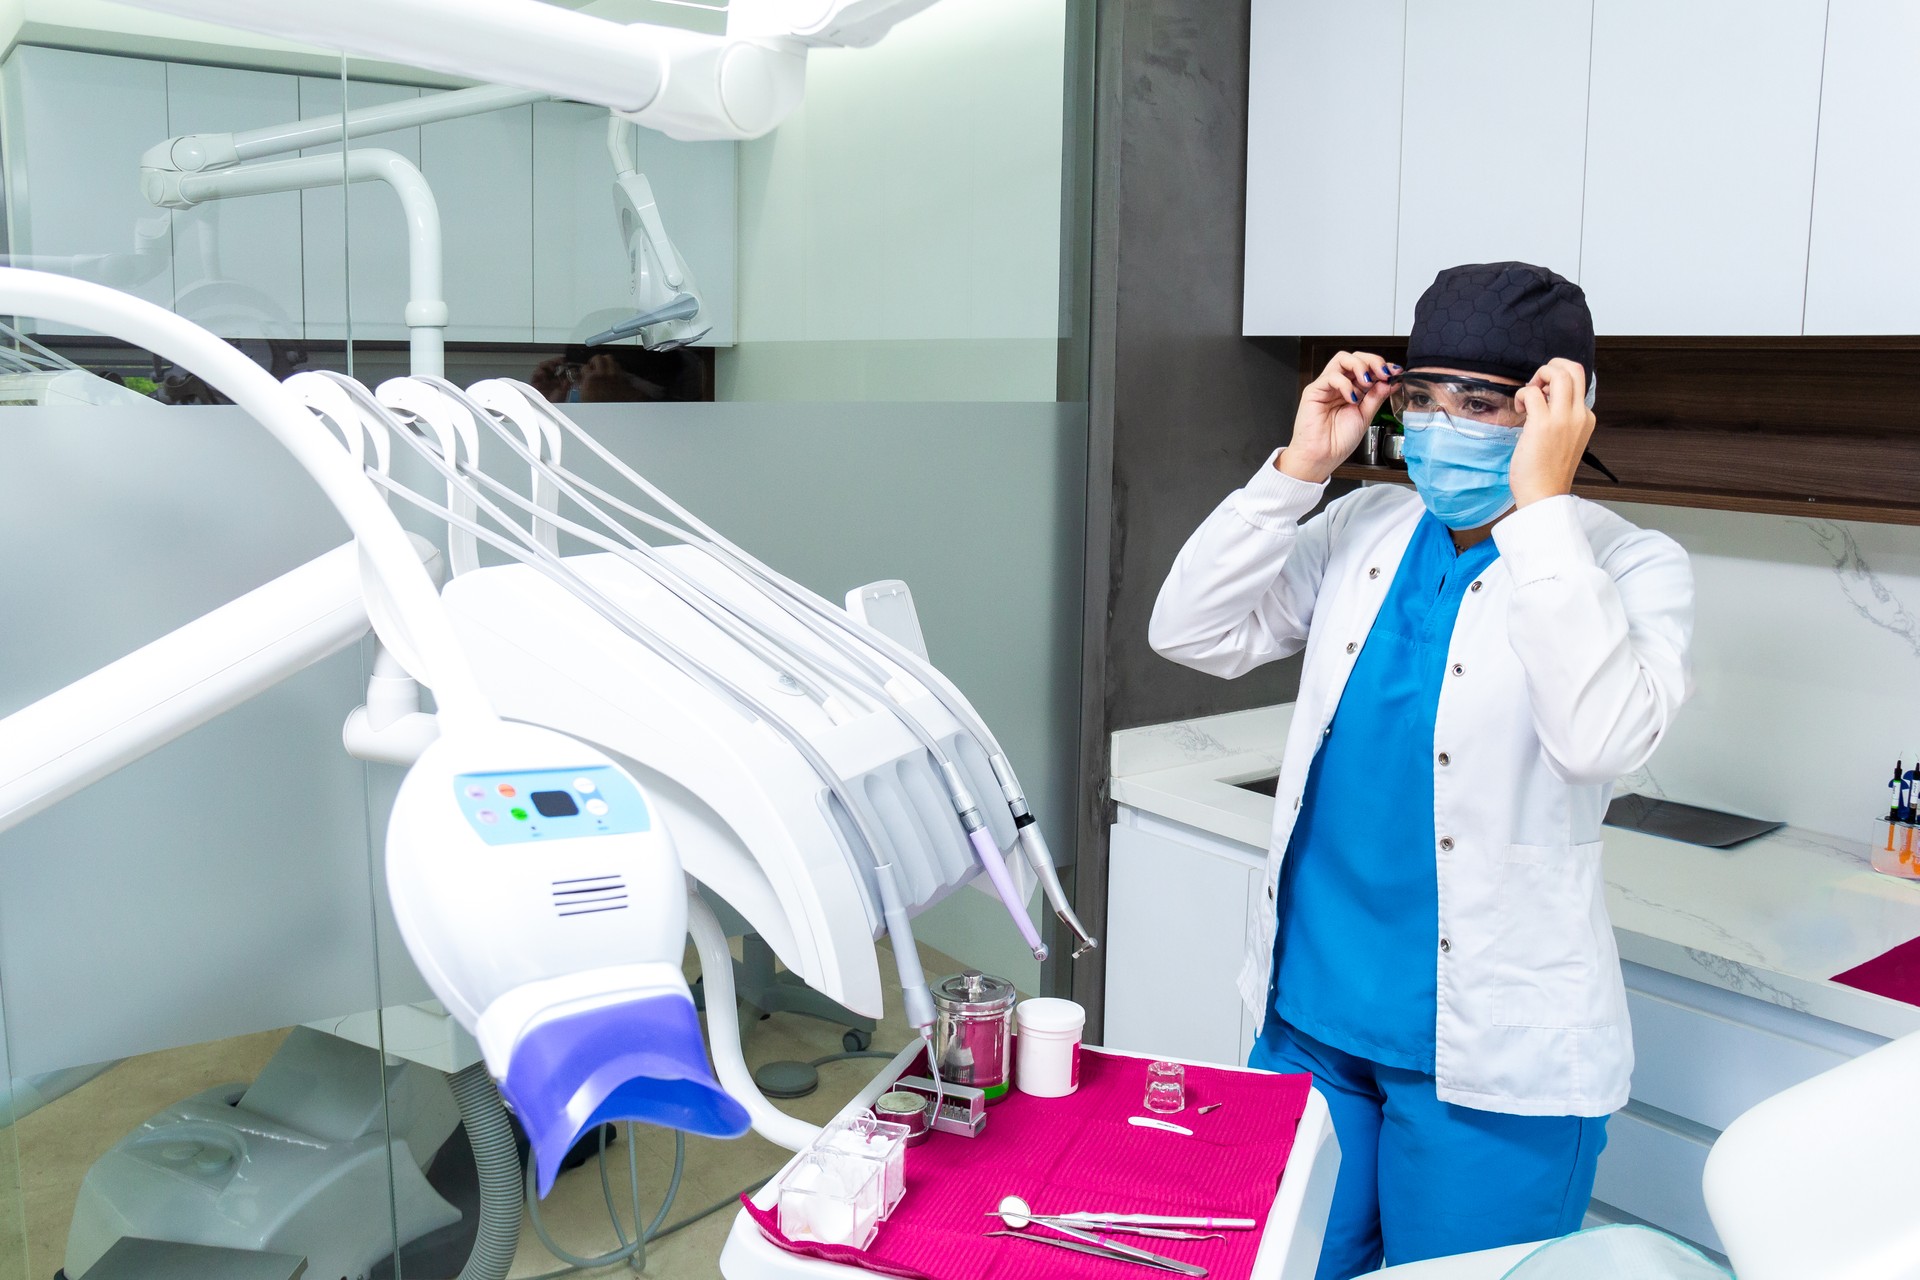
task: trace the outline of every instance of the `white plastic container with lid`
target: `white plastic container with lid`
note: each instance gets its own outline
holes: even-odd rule
[[[1022,1092],[1035,1097],[1063,1097],[1074,1093],[1079,1086],[1081,1043],[1085,1020],[1084,1008],[1071,1000],[1041,997],[1019,1002],[1015,1011],[1018,1030],[1015,1086]]]

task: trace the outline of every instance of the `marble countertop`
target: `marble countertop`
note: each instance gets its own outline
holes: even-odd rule
[[[1604,829],[1608,905],[1622,959],[1890,1038],[1920,1030],[1920,1008],[1831,982],[1838,974],[1920,934],[1920,882],[1893,879],[1871,871],[1864,842],[1790,827],[1722,851],[1609,827]],[[1264,852],[1271,825],[1273,798],[1231,784],[1272,776],[1278,769],[1293,706],[1286,705],[1118,732],[1113,737],[1113,800]]]

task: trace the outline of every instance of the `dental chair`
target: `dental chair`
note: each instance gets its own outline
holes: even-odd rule
[[[1711,1147],[1702,1182],[1707,1208],[1739,1280],[1913,1280],[1920,1277],[1920,1214],[1914,1203],[1916,1174],[1920,1172],[1920,1035],[1914,1032],[1762,1101],[1734,1121]],[[1516,1280],[1551,1280],[1560,1275],[1589,1276],[1595,1271],[1556,1270],[1551,1249],[1523,1265],[1544,1244],[1527,1244],[1387,1268],[1374,1274],[1386,1280],[1498,1280],[1512,1272]]]

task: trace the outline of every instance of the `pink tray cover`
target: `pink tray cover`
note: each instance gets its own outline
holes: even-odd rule
[[[1311,1077],[1192,1066],[1186,1068],[1187,1108],[1165,1118],[1195,1130],[1192,1137],[1129,1126],[1127,1117],[1142,1114],[1147,1060],[1087,1050],[1082,1057],[1080,1090],[1066,1099],[1042,1099],[1015,1092],[989,1110],[988,1126],[976,1140],[940,1134],[907,1153],[907,1195],[865,1255],[788,1242],[777,1231],[777,1213],[746,1203],[747,1211],[776,1245],[897,1275],[921,1274],[936,1280],[1115,1280],[1152,1274],[1144,1268],[984,1234],[1001,1226],[989,1213],[1003,1195],[1020,1194],[1039,1212],[1098,1211],[1267,1219],[1307,1100]],[[1118,1235],[1118,1241],[1209,1268],[1210,1280],[1243,1280],[1251,1274],[1261,1231],[1226,1232],[1227,1239],[1188,1243]],[[1213,1101],[1226,1104],[1203,1118],[1196,1108]]]
[[[1833,981],[1858,989],[1920,1007],[1920,938],[1915,938],[1893,948],[1877,957],[1835,976]]]

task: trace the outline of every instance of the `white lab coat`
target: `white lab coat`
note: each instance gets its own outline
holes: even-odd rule
[[[1484,1110],[1531,1115],[1605,1115],[1626,1103],[1633,1058],[1622,976],[1604,899],[1600,828],[1615,778],[1644,764],[1689,693],[1693,588],[1688,556],[1671,538],[1637,528],[1601,506],[1567,495],[1530,504],[1494,526],[1500,555],[1465,594],[1452,634],[1435,727],[1434,808],[1439,910],[1435,1074],[1440,1099]],[[1265,1024],[1276,925],[1275,894],[1309,770],[1424,507],[1414,491],[1375,485],[1345,496],[1303,524],[1325,489],[1282,474],[1270,462],[1190,537],[1162,588],[1148,632],[1156,652],[1195,669],[1230,678],[1306,648],[1300,688],[1279,778],[1263,894],[1252,916],[1237,989],[1259,1025]]]

